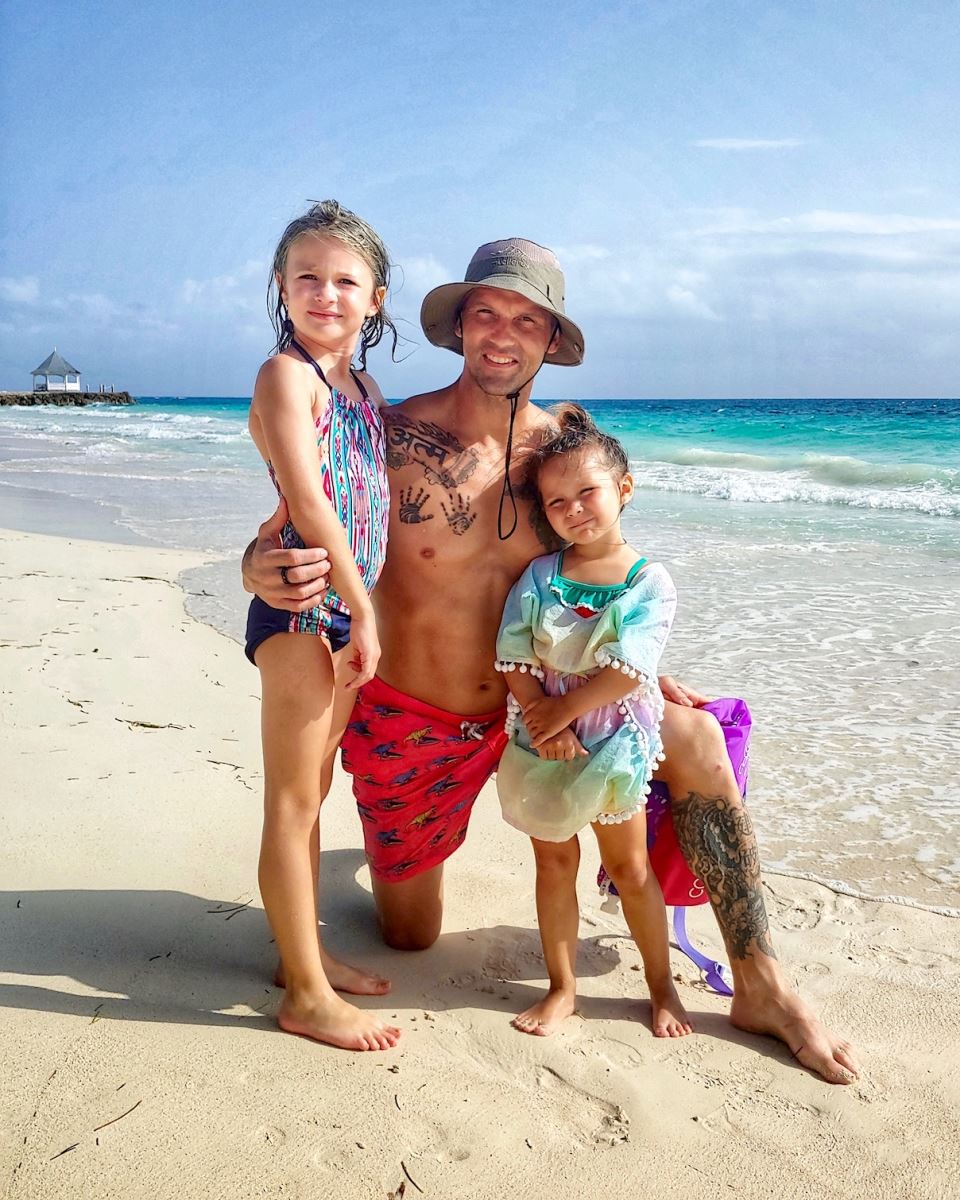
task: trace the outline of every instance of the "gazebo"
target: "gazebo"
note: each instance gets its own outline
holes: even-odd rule
[[[55,349],[32,373],[33,379],[33,391],[38,392],[69,391],[81,391],[80,371],[67,362]]]

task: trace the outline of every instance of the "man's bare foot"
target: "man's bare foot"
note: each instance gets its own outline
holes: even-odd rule
[[[537,1036],[550,1036],[555,1032],[566,1018],[574,1013],[576,1000],[575,992],[562,989],[551,989],[545,998],[515,1017],[511,1023],[518,1031]]]
[[[799,996],[784,989],[749,998],[735,990],[730,1013],[731,1022],[738,1028],[749,1032],[770,1035],[784,1042],[798,1062],[830,1083],[847,1084],[855,1082],[859,1075],[859,1069],[849,1043],[827,1030]]]
[[[693,1032],[693,1027],[671,979],[655,985],[648,983],[652,1013],[652,1029],[654,1036],[674,1038],[685,1036]]]
[[[383,995],[389,992],[392,986],[390,981],[376,974],[348,964],[331,956],[321,946],[321,961],[326,976],[330,984],[335,990],[355,995]],[[273,978],[274,985],[279,988],[285,988],[286,984],[283,963],[279,962]]]
[[[359,1009],[336,996],[326,999],[313,999],[295,1003],[287,995],[282,1002],[277,1019],[281,1029],[341,1048],[352,1050],[385,1050],[394,1047],[402,1034],[399,1028],[385,1024],[376,1016]]]

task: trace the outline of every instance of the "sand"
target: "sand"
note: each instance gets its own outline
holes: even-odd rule
[[[278,1033],[272,1018],[281,994],[270,985],[273,951],[255,883],[260,813],[257,676],[233,641],[186,615],[177,577],[204,562],[199,554],[0,532],[0,732],[4,763],[0,826],[0,1194],[21,1198],[389,1197],[405,1183],[407,1197],[609,1196],[942,1197],[958,1194],[960,921],[921,909],[859,900],[806,881],[769,875],[767,897],[781,958],[805,997],[858,1044],[866,1071],[860,1083],[832,1088],[797,1067],[778,1043],[731,1029],[727,1001],[704,990],[688,960],[674,954],[680,990],[699,1032],[671,1043],[651,1037],[639,960],[619,917],[601,913],[591,885],[596,853],[588,847],[582,872],[582,997],[579,1012],[554,1039],[524,1038],[508,1024],[544,983],[525,840],[502,824],[491,789],[479,800],[467,844],[448,868],[445,932],[432,950],[411,956],[389,951],[377,941],[357,817],[345,778],[339,775],[323,813],[322,914],[331,948],[393,977],[391,997],[361,1002],[393,1018],[405,1031],[396,1051],[361,1056]],[[709,911],[698,909],[689,924],[704,947],[722,950]]]

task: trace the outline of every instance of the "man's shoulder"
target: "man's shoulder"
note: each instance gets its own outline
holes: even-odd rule
[[[434,417],[445,408],[452,390],[450,386],[432,391],[413,395],[397,404],[391,406],[391,411],[396,414],[412,420]]]

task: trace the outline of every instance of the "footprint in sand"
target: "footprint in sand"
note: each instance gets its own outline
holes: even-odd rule
[[[251,1132],[251,1140],[257,1143],[275,1147],[283,1145],[287,1139],[287,1133],[282,1129],[273,1125],[260,1125]]]
[[[537,1090],[548,1095],[554,1094],[563,1101],[565,1117],[573,1128],[574,1133],[581,1144],[615,1145],[629,1140],[629,1118],[621,1106],[605,1100],[572,1083],[551,1067],[542,1064],[536,1071]]]

